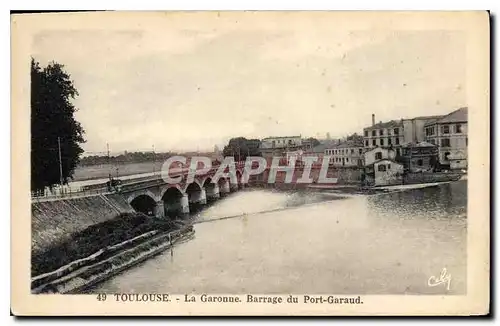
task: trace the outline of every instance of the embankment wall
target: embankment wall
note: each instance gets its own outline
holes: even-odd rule
[[[32,213],[31,231],[32,235],[32,253],[42,251],[54,245],[69,239],[72,233],[81,231],[90,226],[99,223],[109,220],[123,213],[132,213],[134,210],[120,194],[111,194],[109,195],[99,195],[86,197],[47,201],[33,201],[31,209]]]

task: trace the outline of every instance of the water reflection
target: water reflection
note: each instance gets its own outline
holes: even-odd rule
[[[446,219],[455,218],[465,218],[467,207],[467,181],[457,181],[459,182],[447,183],[431,187],[397,192],[386,194],[381,194],[368,197],[368,204],[370,211],[374,213],[374,216],[385,216],[392,215],[404,219],[427,218],[442,218]]]
[[[195,225],[196,236],[193,240],[176,246],[171,253],[164,253],[99,285],[95,292],[240,293],[312,293],[361,294],[463,294],[466,290],[466,226],[467,182],[458,182],[431,188],[417,189],[387,194],[337,199],[334,195],[307,192],[285,193],[257,190],[236,193],[214,204],[199,214],[200,220],[212,222]],[[428,277],[438,275],[444,267],[453,276],[449,292],[445,287],[428,287]],[[215,220],[228,216],[237,216],[233,218]]]
[[[218,219],[226,217],[240,216],[265,212],[269,212],[288,208],[335,200],[339,200],[345,198],[334,194],[306,191],[286,191],[282,192],[278,191],[264,190],[246,189],[246,190],[231,194],[226,198],[215,202],[193,216],[196,220],[207,220]]]

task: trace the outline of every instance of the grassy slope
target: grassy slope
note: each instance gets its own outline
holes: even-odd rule
[[[127,214],[122,214],[110,220],[88,227],[82,231],[73,233],[68,240],[41,252],[34,253],[32,257],[32,274],[33,276],[52,271],[77,259],[86,257],[96,252],[104,247],[116,244],[153,230],[159,230],[168,231],[176,228],[173,222],[166,220],[161,220],[148,217],[140,213],[129,213]]]

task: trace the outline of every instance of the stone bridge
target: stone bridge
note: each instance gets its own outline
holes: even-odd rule
[[[166,217],[172,218],[185,215],[199,207],[244,187],[242,180],[243,169],[243,165],[237,165],[235,170],[237,183],[231,183],[231,177],[222,177],[215,183],[213,179],[218,167],[214,167],[204,174],[195,176],[193,182],[187,183],[186,170],[180,174],[184,177],[179,183],[173,184],[166,183],[162,178],[158,177],[154,179],[146,180],[124,184],[120,191],[127,201],[135,210],[144,214],[161,218]]]

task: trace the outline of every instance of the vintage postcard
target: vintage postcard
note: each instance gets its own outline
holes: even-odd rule
[[[202,11],[196,12],[111,12],[12,14],[12,312],[16,315],[224,315],[350,315],[480,315],[489,314],[490,254],[489,197],[490,122],[489,111],[490,28],[488,12],[257,12]]]

